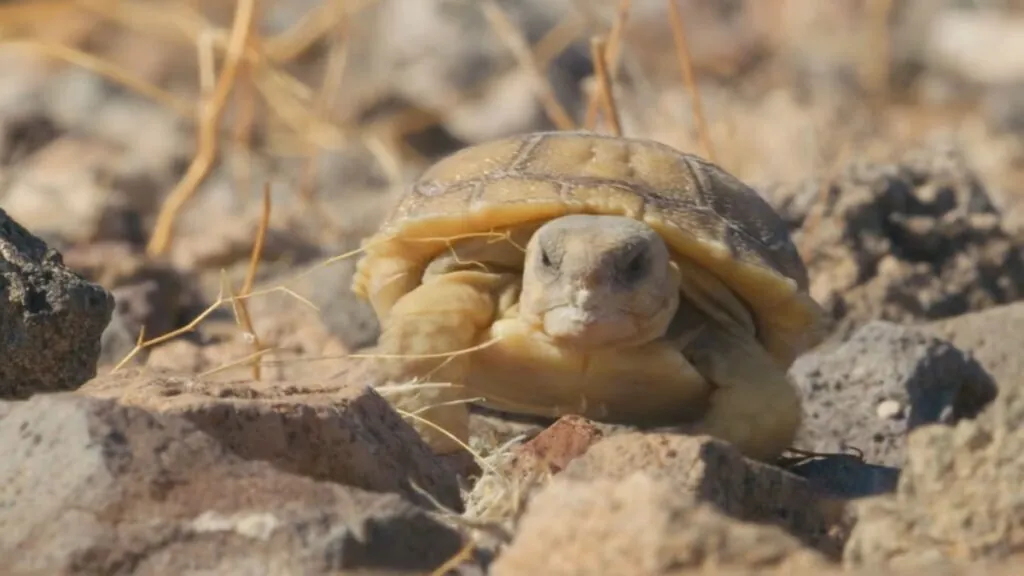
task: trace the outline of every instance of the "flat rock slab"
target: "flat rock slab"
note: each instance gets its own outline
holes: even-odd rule
[[[455,472],[435,455],[416,433],[387,402],[371,388],[338,381],[284,382],[237,381],[233,382],[204,382],[201,378],[164,372],[127,370],[91,380],[78,393],[116,400],[123,404],[140,407],[154,412],[184,417],[244,459],[269,461],[284,471],[374,491],[399,493],[416,502],[425,503],[413,483],[450,509],[461,510],[462,504]]]
[[[141,409],[76,394],[38,395],[24,402],[0,404],[0,441],[7,449],[0,463],[0,557],[4,557],[6,574],[263,574],[378,573],[385,570],[429,572],[460,550],[462,537],[398,495],[374,493],[284,473],[265,462],[245,461],[183,418],[153,414]]]
[[[0,398],[25,398],[33,393],[72,390],[94,376],[100,351],[101,336],[113,314],[114,300],[110,293],[98,285],[86,281],[63,266],[61,255],[21,226],[0,209],[0,336]]]
[[[829,349],[815,350],[797,359],[790,370],[790,375],[800,390],[804,400],[805,421],[795,447],[816,452],[844,452],[850,447],[860,452],[868,464],[901,467],[905,459],[905,438],[908,431],[927,423],[952,423],[975,415],[996,396],[996,384],[983,367],[968,354],[949,343],[911,328],[884,321],[873,321],[861,327],[842,345]],[[870,486],[850,487],[857,492],[870,492]]]

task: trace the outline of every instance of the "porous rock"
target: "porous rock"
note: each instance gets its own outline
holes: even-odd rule
[[[1024,483],[1024,389],[1017,383],[1000,390],[999,396],[975,419],[961,421],[954,426],[930,425],[913,430],[908,437],[908,456],[896,494],[866,499],[856,504],[857,521],[844,552],[844,564],[851,567],[926,567],[945,564],[963,564],[980,561],[1007,562],[1015,556],[1019,562],[1024,543],[1024,508],[1021,504]]]
[[[1002,218],[982,184],[960,152],[953,148],[935,147],[912,152],[895,164],[857,162],[849,166],[819,193],[817,187],[809,187],[813,195],[798,195],[778,201],[779,210],[801,226],[793,235],[809,268],[812,295],[828,309],[837,322],[835,338],[845,338],[858,326],[873,318],[901,322],[949,317],[1011,301],[1024,296],[1024,257],[1002,224]]]
[[[623,574],[646,576],[683,573],[711,568],[746,568],[769,569],[825,568],[830,563],[819,553],[807,548],[781,528],[741,522],[724,515],[711,504],[701,502],[680,488],[674,479],[647,470],[624,473],[621,477],[583,480],[565,476],[556,477],[531,499],[515,537],[491,567],[491,573],[497,576],[529,574],[615,576]]]
[[[952,424],[960,419],[973,417],[996,396],[995,383],[983,367],[966,353],[947,342],[914,329],[883,321],[872,321],[859,328],[847,341],[834,348],[815,350],[798,358],[790,369],[790,375],[803,397],[804,421],[796,444],[798,448],[820,452],[843,452],[850,448],[860,452],[867,463],[896,467],[904,464],[906,432],[918,426],[930,423]]]
[[[396,495],[373,493],[287,474],[266,463],[242,460],[183,418],[158,415],[109,401],[65,393],[36,396],[24,402],[0,404],[0,436],[7,451],[0,465],[0,556],[5,558],[5,572],[15,574],[322,574],[366,570],[430,571],[460,549],[462,536]]]
[[[113,296],[100,286],[86,281],[63,265],[61,255],[12,219],[0,208],[0,341],[0,398],[24,398],[34,393],[74,389],[95,375],[101,336],[111,317],[114,305]]]
[[[428,505],[413,483],[450,509],[460,510],[462,505],[455,473],[440,460],[387,402],[372,388],[342,381],[259,382],[248,380],[214,382],[164,371],[142,371],[132,369],[96,378],[81,388],[78,393],[110,399],[158,413],[184,417],[237,454],[247,459],[267,461],[288,472],[374,491],[399,493],[414,502]]]
[[[622,480],[634,472],[642,470],[654,478],[667,480],[674,490],[715,507],[719,512],[741,521],[775,524],[784,528],[805,542],[831,556],[837,556],[841,545],[835,534],[837,518],[831,502],[802,478],[776,467],[745,458],[732,446],[722,441],[708,437],[669,433],[624,431],[609,434],[589,447],[584,454],[570,461],[559,476],[573,481]]]

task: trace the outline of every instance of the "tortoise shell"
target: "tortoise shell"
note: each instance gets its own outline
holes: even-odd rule
[[[663,237],[675,257],[691,260],[715,274],[748,305],[758,326],[758,336],[772,354],[787,366],[803,350],[818,343],[824,335],[824,313],[808,293],[808,273],[782,219],[757,192],[714,164],[655,141],[578,132],[541,132],[506,138],[465,148],[435,163],[402,195],[376,234],[363,241],[364,254],[357,267],[352,290],[371,301],[382,322],[396,300],[419,284],[424,267],[457,237],[505,230],[576,213],[620,215],[644,221]]]

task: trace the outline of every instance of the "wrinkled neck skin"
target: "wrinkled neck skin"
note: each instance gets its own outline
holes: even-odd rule
[[[680,272],[659,235],[644,223],[626,217],[589,215],[573,215],[552,220],[539,228],[527,245],[519,307],[519,318],[541,337],[560,347],[585,352],[640,346],[662,337],[678,308],[680,295]]]

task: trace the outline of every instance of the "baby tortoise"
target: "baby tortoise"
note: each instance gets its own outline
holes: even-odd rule
[[[353,284],[354,291],[372,304],[383,329],[376,349],[383,377],[394,384],[418,379],[452,386],[408,386],[388,399],[465,441],[468,434],[468,398],[500,411],[552,417],[573,413],[601,421],[647,426],[674,426],[727,440],[750,458],[775,459],[792,443],[801,421],[801,403],[785,372],[798,354],[820,342],[826,332],[824,311],[808,294],[808,274],[782,220],[756,192],[712,163],[656,142],[579,132],[542,132],[512,137],[463,149],[431,166],[399,201],[376,235],[366,239]],[[413,421],[419,433],[441,454],[458,446],[431,425]]]

